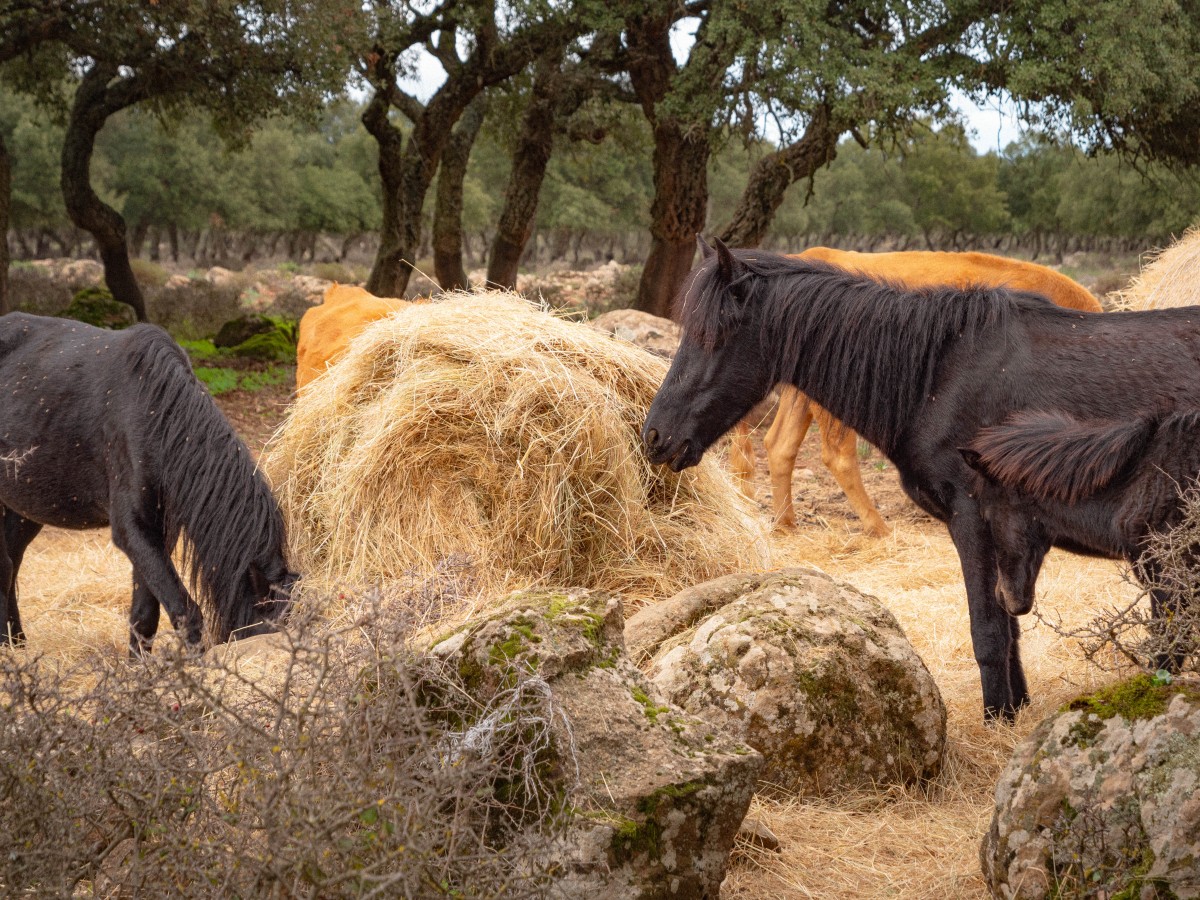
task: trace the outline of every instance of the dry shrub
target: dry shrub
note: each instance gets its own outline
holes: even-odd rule
[[[450,294],[438,303],[410,307],[368,326],[336,365],[308,386],[266,451],[265,467],[287,517],[296,562],[311,581],[356,584],[404,577],[457,554],[473,560],[481,583],[491,590],[549,583],[617,590],[632,599],[667,596],[690,584],[743,568],[762,567],[767,544],[747,502],[712,459],[679,475],[649,464],[641,450],[639,428],[666,369],[665,362],[588,327],[557,319],[513,294]]]
[[[1171,667],[1200,669],[1195,649],[1200,646],[1200,486],[1194,483],[1180,488],[1181,521],[1173,528],[1150,535],[1144,556],[1124,573],[1125,581],[1138,589],[1136,594],[1104,608],[1088,622],[1069,627],[1038,613],[1040,619],[1062,636],[1076,642],[1088,661],[1105,671],[1140,670],[1153,673],[1171,661]],[[1165,597],[1161,620],[1154,616],[1150,601],[1154,591]]]
[[[1158,252],[1134,279],[1128,289],[1120,293],[1120,308],[1132,310],[1162,309],[1200,304],[1200,228],[1194,226],[1172,245]]]
[[[517,678],[504,710],[479,705],[440,661],[413,655],[404,644],[405,623],[375,616],[341,632],[314,627],[270,637],[268,666],[248,665],[237,644],[203,658],[162,647],[146,662],[112,664],[94,656],[67,670],[21,654],[0,656],[0,824],[7,846],[0,858],[0,890],[6,895],[349,897],[503,897],[542,895],[550,878],[564,788],[539,779],[552,717],[559,715],[534,676]],[[465,737],[492,718],[504,720],[486,742]]]

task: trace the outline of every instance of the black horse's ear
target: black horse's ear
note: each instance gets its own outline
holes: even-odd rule
[[[720,238],[714,238],[718,264],[718,274],[721,281],[725,284],[731,283],[734,277],[736,262],[730,250]]]
[[[702,260],[706,260],[712,256],[715,252],[711,246],[705,241],[701,234],[696,235],[697,246]]]
[[[981,454],[977,451],[968,447],[959,447],[958,450],[961,455],[968,466],[974,470],[983,474],[988,474],[982,460]]]

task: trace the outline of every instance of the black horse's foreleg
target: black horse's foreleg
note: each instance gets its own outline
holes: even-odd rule
[[[122,512],[113,516],[112,531],[114,544],[128,556],[132,563],[135,588],[131,608],[131,622],[137,617],[145,633],[136,632],[131,637],[131,645],[136,652],[142,639],[150,639],[157,627],[157,615],[152,622],[145,612],[151,598],[155,598],[165,610],[174,628],[188,644],[195,645],[201,643],[203,619],[199,608],[190,596],[169,557],[161,527],[148,525],[135,514]]]
[[[153,639],[157,631],[160,617],[160,605],[158,600],[138,577],[136,570],[133,577],[132,603],[130,613],[130,656],[137,656],[150,651]]]
[[[1025,706],[1030,702],[1030,698],[1027,683],[1020,656],[1020,637],[1021,633],[1020,620],[1016,617],[1009,614],[1008,619],[1010,624],[1009,677],[1014,708],[1019,709]]]
[[[1186,617],[1179,616],[1185,609],[1180,597],[1163,586],[1164,579],[1161,565],[1146,556],[1129,556],[1129,561],[1138,577],[1150,595],[1151,615],[1150,631],[1157,649],[1150,662],[1155,668],[1177,673],[1181,670],[1188,654],[1192,648],[1188,646],[1191,631],[1186,622]]]
[[[973,505],[965,505],[955,512],[948,523],[951,536],[960,558],[967,594],[972,643],[975,658],[980,670],[985,718],[1013,720],[1018,706],[1028,701],[1028,692],[1014,636],[1016,624],[995,596],[996,562],[989,532]]]
[[[4,633],[0,637],[0,644],[9,643],[16,645],[24,643],[25,637],[20,620],[17,593],[18,574],[25,550],[42,528],[41,524],[25,518],[5,507],[3,515],[3,526],[2,533],[3,545],[0,549],[0,589],[4,594],[2,608]]]

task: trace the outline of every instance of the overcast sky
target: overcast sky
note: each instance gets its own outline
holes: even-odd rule
[[[1001,101],[988,101],[982,106],[976,104],[966,96],[956,91],[951,94],[952,103],[964,116],[973,146],[980,152],[1001,152],[1006,145],[1019,137],[1021,129],[1012,104]],[[423,101],[427,100],[445,79],[445,73],[440,64],[430,55],[422,50],[417,59],[415,74],[410,78],[401,80],[401,86]],[[678,61],[684,61],[693,41],[692,36],[683,28],[678,26],[672,33],[672,46]]]

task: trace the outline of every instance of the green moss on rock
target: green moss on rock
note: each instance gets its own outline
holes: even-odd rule
[[[1064,706],[1061,711],[1078,711],[1084,714],[1068,731],[1067,742],[1080,747],[1088,747],[1102,730],[1106,721],[1115,717],[1130,721],[1154,718],[1164,713],[1175,695],[1182,694],[1193,699],[1200,699],[1200,694],[1186,685],[1175,683],[1165,683],[1148,674],[1141,674],[1125,681],[1108,686],[1088,696],[1077,698]]]
[[[116,300],[107,289],[99,287],[89,287],[81,290],[75,294],[70,305],[58,316],[72,319],[98,327],[114,330],[124,329],[136,323],[136,316],[132,307]]]

